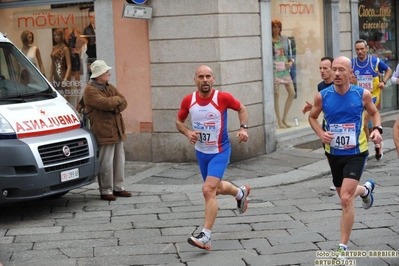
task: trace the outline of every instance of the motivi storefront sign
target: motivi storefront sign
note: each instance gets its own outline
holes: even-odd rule
[[[13,21],[15,30],[35,29],[58,28],[62,28],[75,26],[80,23],[81,19],[81,14],[77,9],[71,8],[64,8],[60,9],[55,9],[37,10],[17,12],[13,12]]]
[[[302,0],[298,1],[288,0],[277,0],[274,2],[276,5],[276,10],[273,11],[282,16],[314,16],[315,14],[316,4],[315,0]]]

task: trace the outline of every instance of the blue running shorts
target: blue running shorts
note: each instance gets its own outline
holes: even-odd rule
[[[205,181],[207,176],[213,176],[222,179],[225,171],[230,160],[231,151],[231,147],[228,147],[227,149],[219,153],[213,154],[208,154],[200,152],[196,150],[196,155],[203,180]]]

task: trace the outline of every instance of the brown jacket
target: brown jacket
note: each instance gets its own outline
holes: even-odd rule
[[[124,96],[118,92],[114,86],[108,83],[104,85],[98,84],[94,80],[90,80],[84,91],[83,98],[85,106],[85,110],[89,117],[90,121],[90,129],[94,134],[99,145],[108,144],[113,144],[118,143],[121,139],[123,142],[126,138],[125,127],[121,112],[127,108],[127,102]]]

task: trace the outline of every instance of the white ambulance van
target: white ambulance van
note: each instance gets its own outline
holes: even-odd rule
[[[65,195],[69,191],[93,183],[99,169],[97,144],[94,135],[83,124],[73,107],[57,92],[40,72],[7,37],[0,33],[0,203],[29,200],[47,197],[57,197]]]

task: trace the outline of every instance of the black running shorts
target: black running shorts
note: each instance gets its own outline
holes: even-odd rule
[[[330,166],[333,179],[333,183],[335,187],[341,187],[344,178],[354,179],[359,181],[364,169],[368,156],[368,151],[355,155],[343,156],[333,155],[326,153],[327,158]]]

